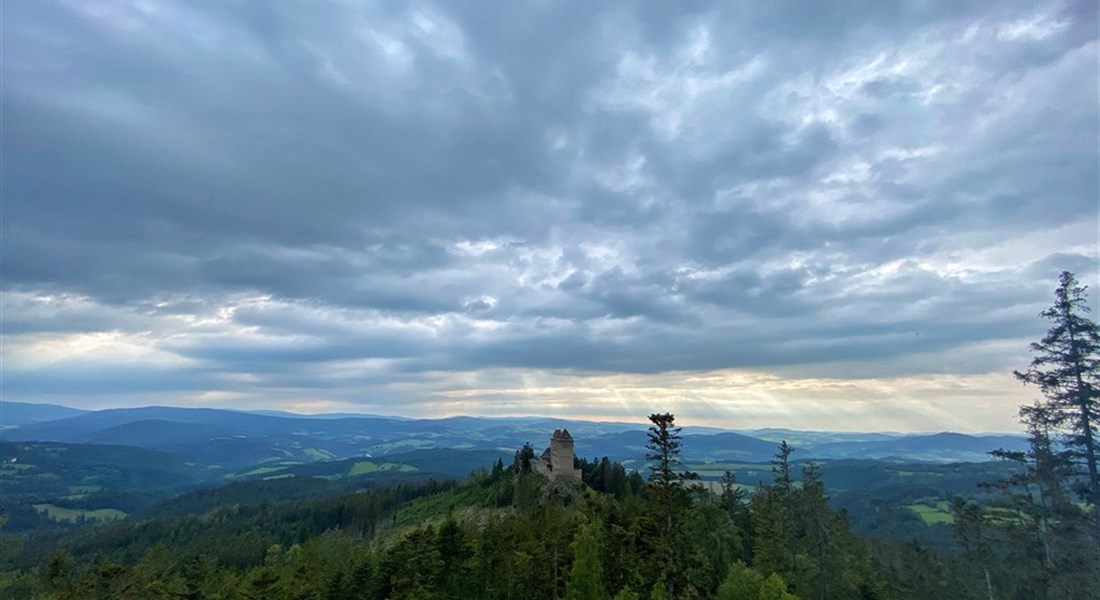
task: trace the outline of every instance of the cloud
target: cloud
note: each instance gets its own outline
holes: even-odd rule
[[[676,374],[750,372],[762,377],[892,382],[953,376],[984,385],[1026,362],[1026,340],[1036,338],[1057,272],[1068,267],[1096,289],[1100,252],[1096,85],[1098,47],[1094,2],[896,5],[881,2],[655,5],[371,5],[352,2],[314,6],[165,2],[48,2],[5,5],[3,286],[6,394],[90,404],[125,395],[182,403],[370,406],[376,413],[416,406],[420,414],[501,411],[488,392],[457,404],[436,393],[496,373],[530,371],[587,382],[610,376],[622,390],[636,377],[657,378],[671,391]],[[873,422],[889,412],[889,402],[862,404],[853,397],[851,410]],[[557,400],[589,414],[590,394],[564,395]],[[990,414],[975,410],[961,426],[979,430]],[[704,405],[685,401],[682,413],[712,419]],[[514,410],[540,410],[515,394]]]

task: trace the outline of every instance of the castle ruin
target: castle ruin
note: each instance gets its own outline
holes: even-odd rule
[[[539,459],[531,461],[534,470],[552,479],[558,479],[581,482],[581,470],[574,468],[574,441],[567,429],[555,430],[551,438],[550,446],[546,448]]]

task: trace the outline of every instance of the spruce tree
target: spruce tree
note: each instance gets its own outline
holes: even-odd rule
[[[781,491],[784,496],[790,496],[792,492],[792,485],[793,479],[791,474],[790,461],[790,456],[796,450],[783,440],[780,445],[775,457],[772,461],[772,471],[775,475],[775,486]]]
[[[668,488],[678,484],[681,478],[677,470],[680,463],[679,455],[682,442],[680,427],[675,426],[675,417],[670,413],[652,414],[648,417],[653,425],[649,428],[646,459],[652,462],[649,466],[650,475],[649,480],[651,485],[661,488]]]
[[[1096,429],[1100,415],[1100,328],[1084,315],[1089,311],[1085,286],[1081,286],[1072,273],[1061,272],[1054,305],[1041,313],[1042,317],[1053,322],[1052,327],[1040,341],[1031,344],[1030,348],[1035,354],[1027,371],[1016,371],[1015,375],[1022,383],[1038,385],[1046,399],[1039,404],[1055,426],[1068,432],[1066,444],[1086,466],[1087,488],[1083,496],[1092,507],[1096,541],[1100,545],[1100,512],[1095,505],[1100,498],[1100,475],[1098,471],[1096,447]]]
[[[732,518],[736,518],[741,506],[745,493],[737,484],[736,478],[731,470],[726,470],[723,475],[721,481],[721,490],[719,499],[720,505],[727,513]]]
[[[654,531],[654,536],[651,542],[657,562],[656,572],[660,574],[659,583],[666,597],[675,597],[679,588],[686,583],[686,574],[692,565],[691,544],[685,540],[682,526],[686,511],[691,507],[691,497],[683,482],[698,479],[698,474],[680,469],[681,429],[675,425],[675,417],[669,413],[648,415],[653,425],[649,428],[646,459],[650,461],[650,472],[649,485]]]

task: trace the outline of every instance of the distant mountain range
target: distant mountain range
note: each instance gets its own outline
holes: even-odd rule
[[[52,404],[37,404],[14,402],[0,401],[0,427],[5,428],[61,419],[76,416],[87,413],[88,411]]]
[[[538,417],[518,418],[455,417],[439,419],[412,419],[364,415],[300,415],[274,411],[248,412],[207,408],[151,407],[85,411],[54,405],[2,402],[0,438],[6,440],[131,446],[168,452],[188,459],[233,470],[264,463],[306,463],[407,453],[414,450],[447,449],[511,452],[529,441],[539,452],[554,429],[568,428],[575,437],[577,455],[590,458],[607,457],[637,466],[645,459],[646,427],[641,424],[576,421]],[[988,451],[1000,448],[1019,451],[1027,447],[1022,435],[977,436],[955,433],[926,434],[821,432],[767,429],[736,432],[709,428],[688,427],[684,430],[683,457],[693,462],[767,461],[774,454],[777,442],[784,439],[796,447],[799,459],[888,459],[940,462],[989,460]]]

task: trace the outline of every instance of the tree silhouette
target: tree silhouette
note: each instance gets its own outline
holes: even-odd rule
[[[1087,488],[1083,496],[1092,507],[1097,540],[1100,545],[1100,512],[1095,505],[1100,498],[1100,477],[1098,473],[1095,438],[1097,422],[1100,417],[1100,327],[1083,315],[1089,311],[1085,286],[1081,286],[1073,274],[1065,270],[1060,276],[1054,305],[1041,313],[1042,317],[1053,322],[1052,327],[1041,340],[1030,345],[1030,349],[1036,354],[1026,372],[1014,371],[1015,376],[1024,383],[1038,385],[1046,399],[1038,404],[1054,425],[1068,432],[1066,442],[1078,459],[1084,459],[1087,472]]]
[[[675,418],[671,413],[655,414],[648,417],[653,424],[648,431],[647,453],[646,457],[651,463],[649,467],[651,484],[663,488],[667,488],[677,484],[679,480],[677,468],[680,463],[679,455],[682,444],[680,427],[675,426]]]

